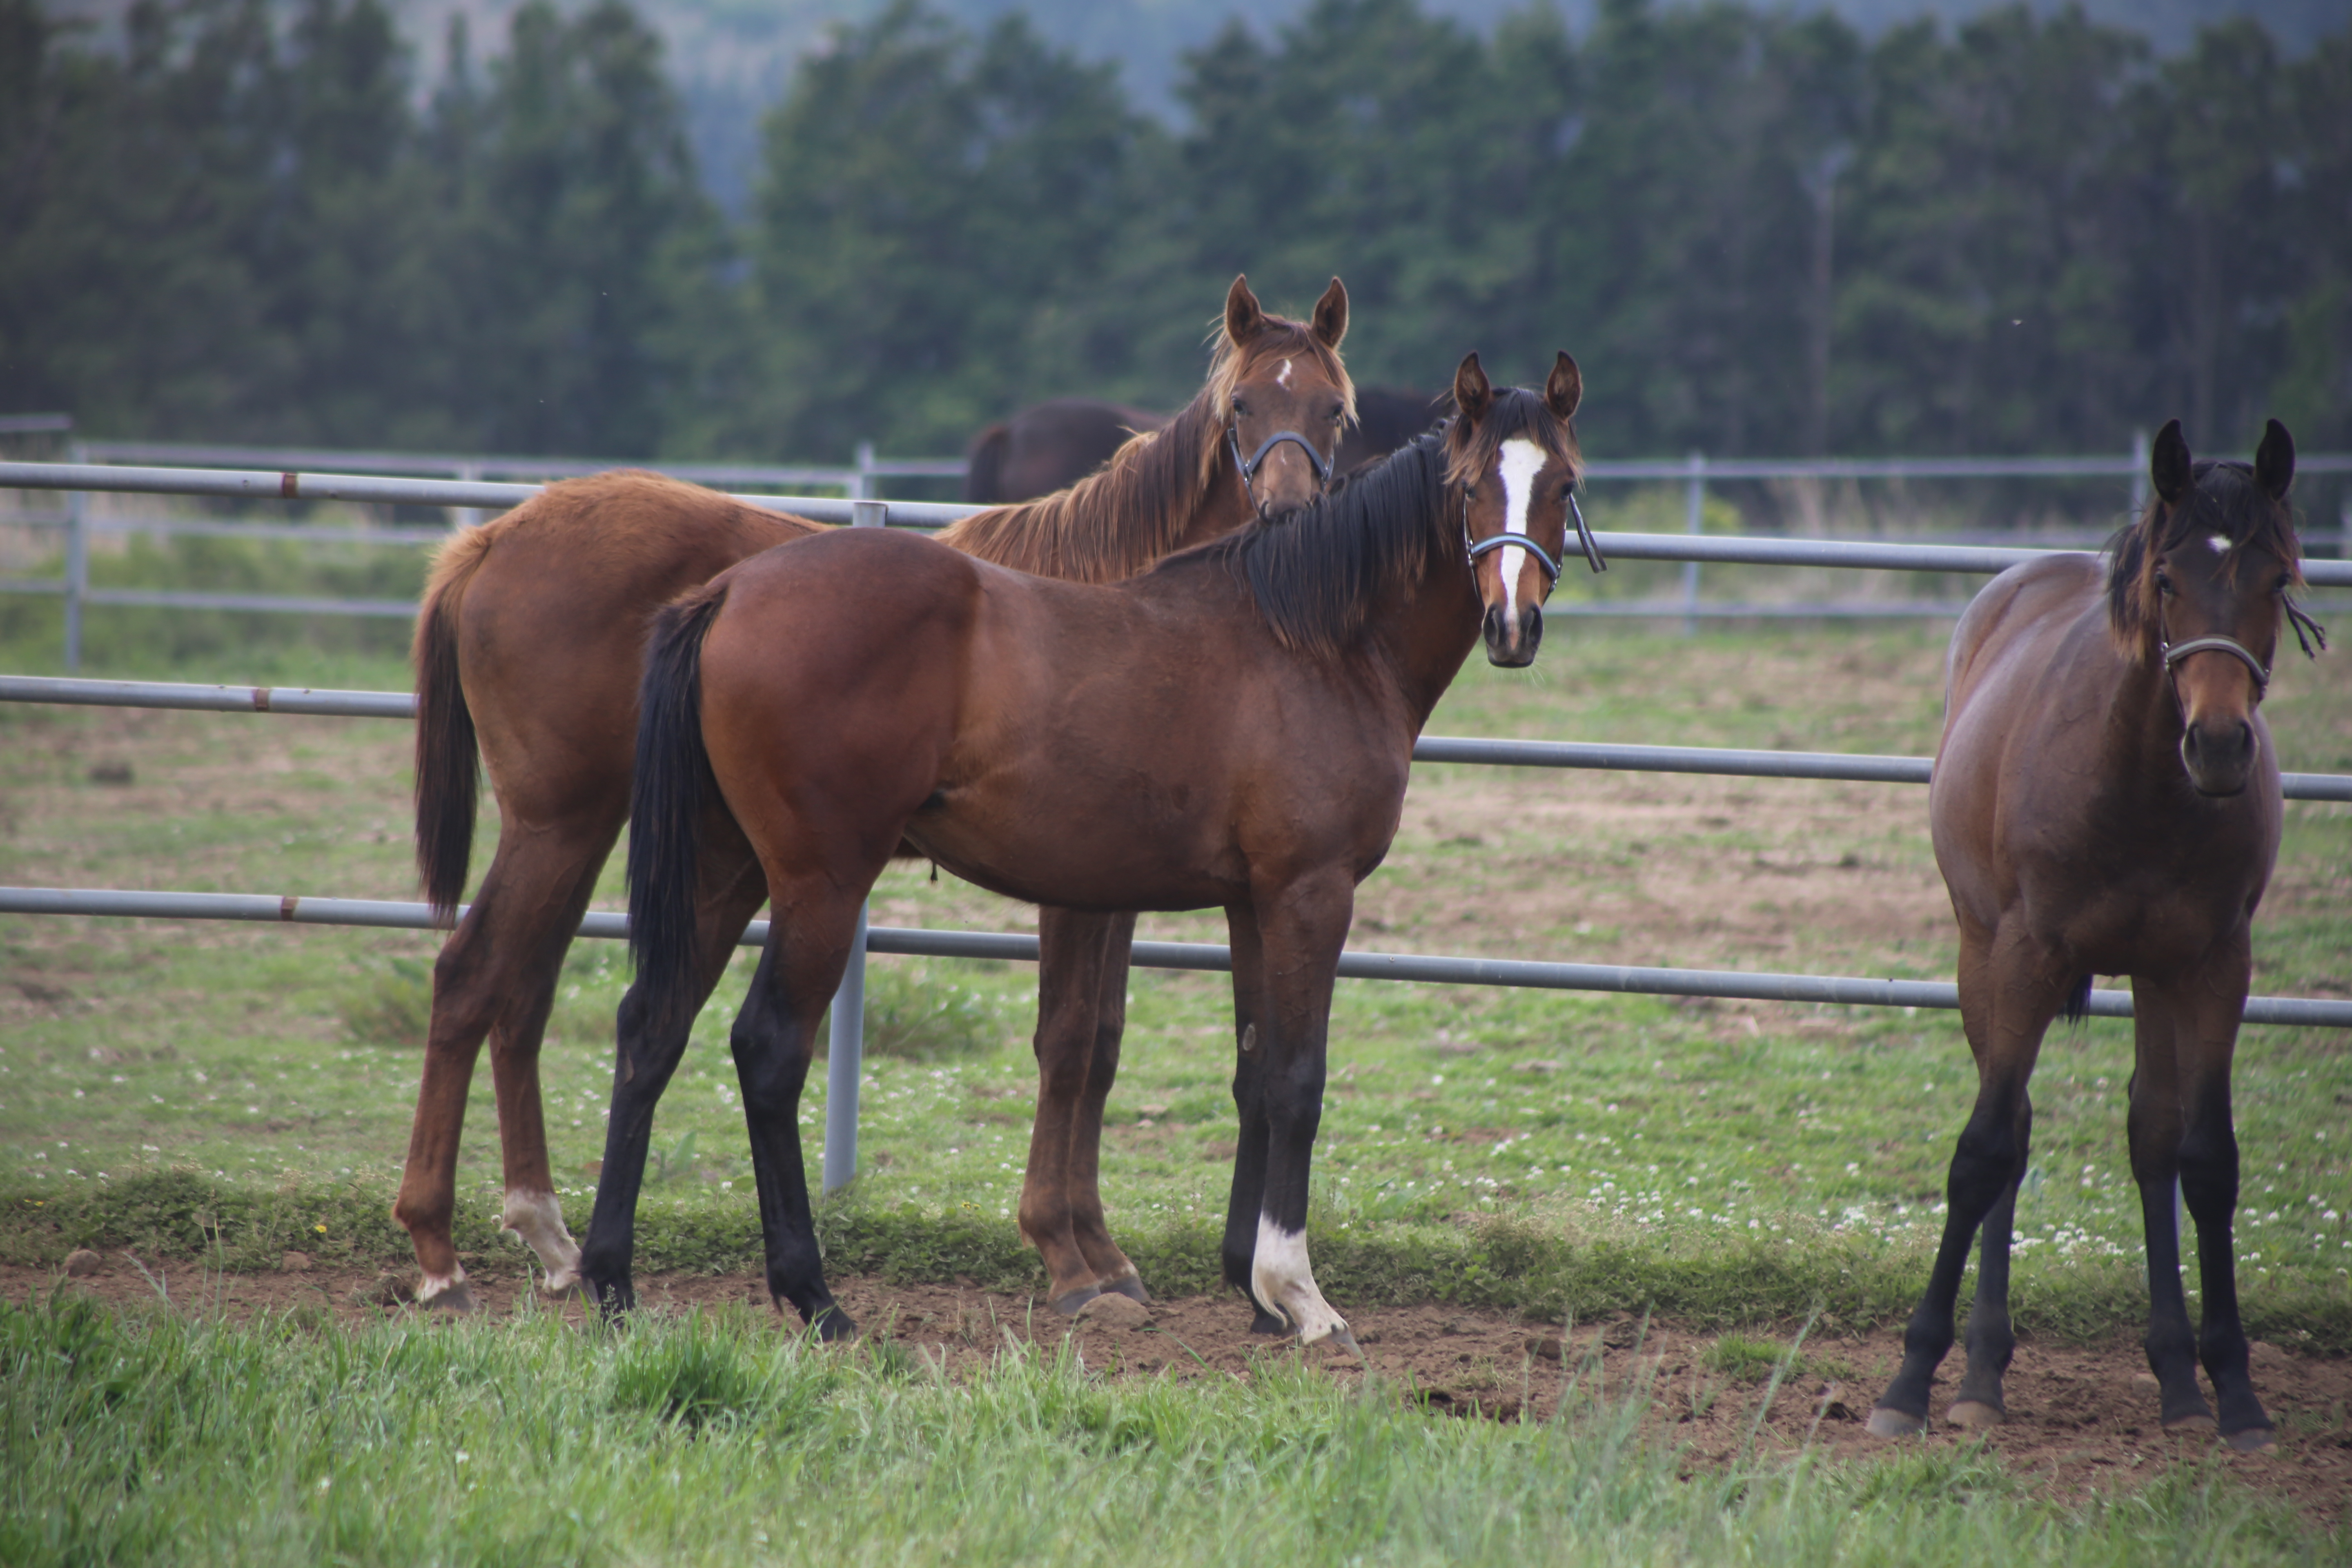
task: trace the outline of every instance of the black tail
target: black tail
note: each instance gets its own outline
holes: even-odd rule
[[[722,587],[696,594],[660,611],[649,638],[641,686],[626,878],[629,895],[630,948],[648,1022],[656,1028],[675,1026],[673,1014],[695,994],[699,814],[716,791],[700,724],[699,663],[703,640],[726,595]]]
[[[984,428],[969,447],[961,500],[970,504],[998,504],[1008,499],[1003,493],[1003,469],[1012,437],[1009,425],[1000,423]]]
[[[463,895],[467,877],[480,776],[476,731],[459,679],[454,590],[431,594],[419,616],[413,650],[416,674],[415,752],[415,845],[420,880],[436,918],[447,921]],[[451,587],[462,588],[462,577]]]
[[[2062,1016],[2068,1025],[2079,1025],[2088,1015],[2088,1009],[2095,976],[2088,973],[2080,976],[2071,988],[2062,1008]]]

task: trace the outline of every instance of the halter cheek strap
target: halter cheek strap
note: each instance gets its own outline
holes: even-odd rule
[[[1538,544],[1525,534],[1507,532],[1491,536],[1469,544],[1466,556],[1473,564],[1483,555],[1507,547],[1525,549],[1544,570],[1548,586],[1556,582],[1560,573],[1560,564]]]
[[[2254,677],[2257,701],[2265,696],[2272,673],[2252,652],[2236,640],[2225,636],[2212,635],[2194,638],[2177,644],[2167,642],[2160,645],[2164,667],[2168,676],[2172,674],[2179,663],[2194,654],[2209,651],[2227,653],[2242,662]]]
[[[1474,542],[1468,540],[1467,497],[1465,493],[1464,524],[1467,560],[1474,567],[1480,556],[1508,546],[1525,549],[1544,569],[1548,588],[1557,584],[1562,565],[1526,534],[1507,532]],[[1571,489],[1567,499],[1578,539],[1590,571],[1599,574],[1608,568]]]

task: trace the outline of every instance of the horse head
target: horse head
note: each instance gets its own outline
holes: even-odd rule
[[[1557,580],[1570,527],[1574,526],[1592,570],[1601,570],[1572,498],[1580,459],[1570,419],[1581,397],[1580,374],[1571,356],[1559,353],[1540,396],[1517,388],[1494,389],[1475,352],[1461,362],[1453,387],[1457,416],[1448,430],[1448,479],[1462,494],[1464,542],[1484,611],[1483,632],[1490,662],[1518,668],[1533,663],[1541,638],[1543,605]]]
[[[2177,418],[2164,426],[2150,454],[2155,499],[2116,549],[2109,579],[2110,624],[2133,658],[2160,659],[2182,726],[2179,752],[2194,787],[2209,796],[2234,796],[2245,788],[2256,763],[2258,742],[2252,717],[2266,693],[2282,627],[2291,626],[2307,655],[2313,651],[2305,628],[2325,647],[2325,634],[2293,605],[2288,594],[2300,584],[2300,546],[2286,500],[2295,464],[2292,437],[2280,422],[2270,420],[2253,464],[2193,459]]]
[[[1261,521],[1280,521],[1316,500],[1328,482],[1344,426],[1353,415],[1353,389],[1337,353],[1348,325],[1348,298],[1343,283],[1335,276],[1305,325],[1267,314],[1247,285],[1245,276],[1236,276],[1225,302],[1222,342],[1213,375],[1225,417],[1224,442],[1253,507]]]

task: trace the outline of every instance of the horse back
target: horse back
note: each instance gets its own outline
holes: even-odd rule
[[[666,601],[751,554],[820,531],[817,524],[734,500],[720,493],[644,470],[617,470],[553,484],[521,506],[456,542],[470,564],[455,629],[465,698],[478,722],[493,783],[509,812],[525,816],[569,809],[583,793],[626,798],[641,650],[652,616]]]

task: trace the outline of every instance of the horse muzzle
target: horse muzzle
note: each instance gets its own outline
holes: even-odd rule
[[[2251,722],[2243,719],[2191,722],[2185,727],[2179,752],[2193,785],[2202,795],[2217,797],[2234,796],[2243,792],[2252,774],[2259,746]]]
[[[1489,661],[1499,668],[1524,668],[1534,662],[1542,636],[1543,617],[1540,605],[1530,605],[1509,611],[1501,606],[1488,606],[1483,620],[1483,631]]]

